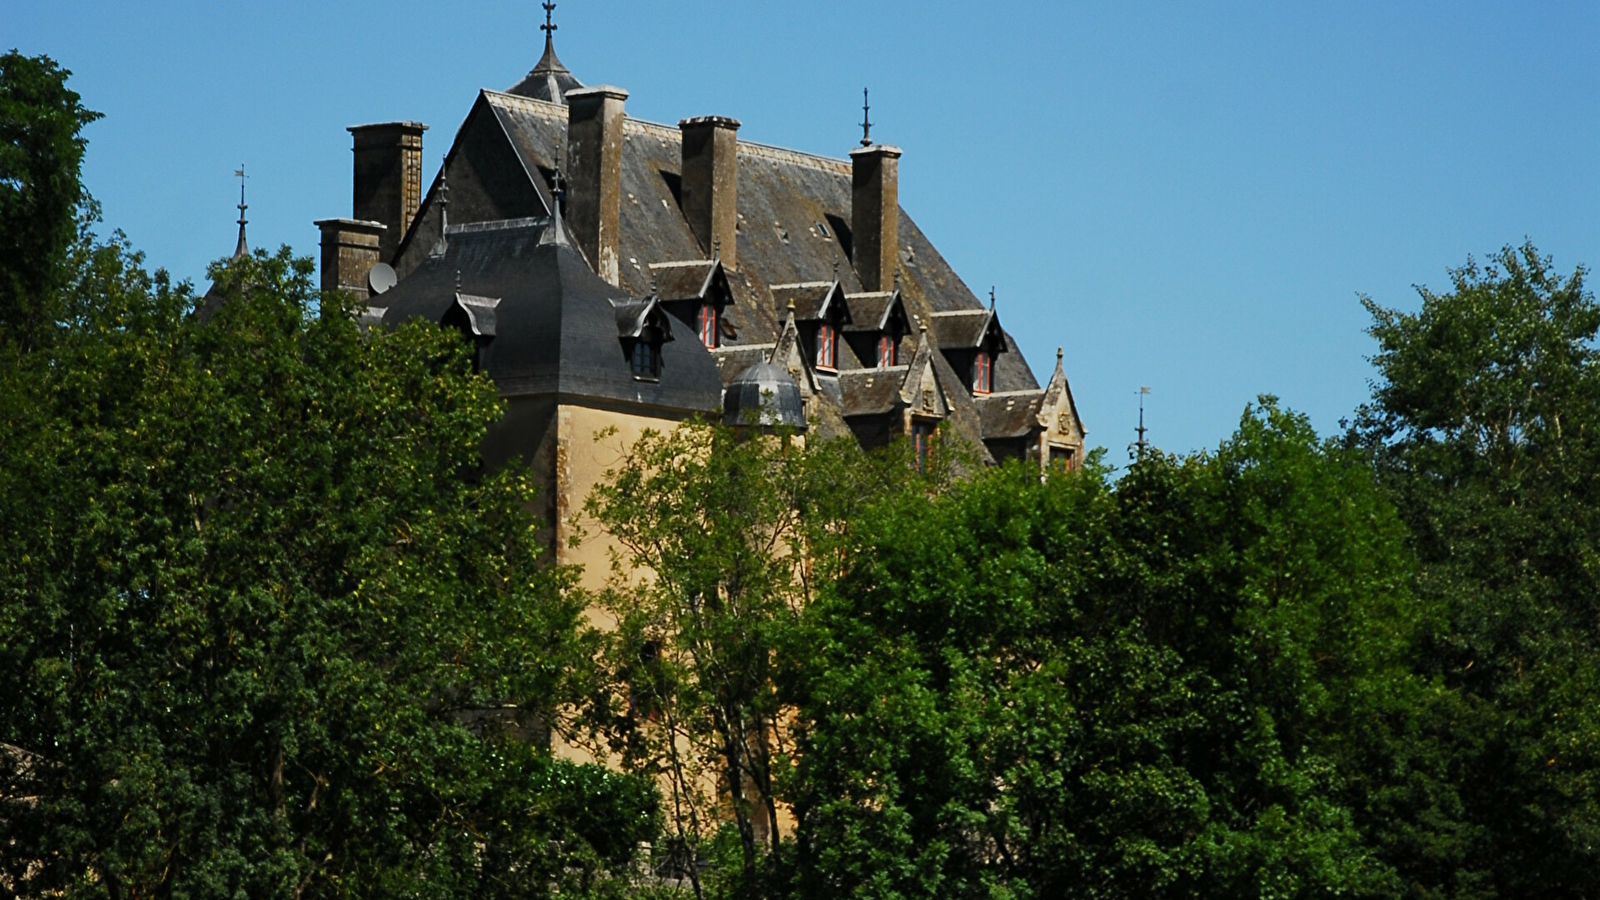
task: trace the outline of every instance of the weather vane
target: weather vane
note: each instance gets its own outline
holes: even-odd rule
[[[864,114],[862,126],[863,128],[863,137],[860,144],[864,147],[871,145],[870,132],[870,128],[872,124],[869,117],[870,107],[868,100],[868,89],[864,87],[863,92],[863,110]]]
[[[238,208],[240,211],[240,218],[237,223],[242,226],[247,224],[245,217],[245,211],[247,207],[245,200],[245,182],[246,176],[244,162],[240,166],[233,174],[240,179],[240,201]]]
[[[1147,428],[1144,423],[1144,397],[1151,393],[1151,389],[1147,386],[1141,386],[1138,392],[1139,400],[1139,424],[1136,430],[1138,437],[1136,445],[1138,457],[1142,458],[1150,445],[1146,437]]]

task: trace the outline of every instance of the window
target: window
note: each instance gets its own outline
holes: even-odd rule
[[[710,349],[715,349],[718,345],[718,336],[719,318],[717,308],[709,303],[701,305],[697,322],[700,338],[704,346]]]
[[[660,373],[660,356],[659,339],[653,339],[651,331],[647,329],[645,335],[635,341],[630,354],[630,368],[633,376],[638,379],[651,380],[658,380]]]
[[[897,343],[892,334],[885,333],[878,339],[877,352],[877,366],[882,367],[889,367],[897,364]]]
[[[836,333],[832,325],[824,322],[818,330],[816,363],[819,368],[833,369],[837,368],[837,356]]]
[[[1067,472],[1073,470],[1074,458],[1074,452],[1072,448],[1053,446],[1049,447],[1049,467],[1051,471]]]
[[[974,359],[972,375],[972,389],[974,394],[989,394],[992,390],[992,356],[986,351],[980,351]]]
[[[919,472],[926,472],[930,455],[935,423],[931,421],[919,419],[914,419],[912,423],[912,436],[917,468]]]

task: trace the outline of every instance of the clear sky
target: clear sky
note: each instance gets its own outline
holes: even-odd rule
[[[1001,316],[1043,380],[1059,344],[1091,440],[1122,460],[1137,421],[1137,387],[1148,384],[1151,440],[1175,452],[1215,447],[1257,393],[1275,393],[1328,433],[1366,397],[1371,344],[1357,295],[1412,309],[1414,284],[1445,287],[1448,268],[1528,237],[1564,271],[1600,257],[1600,3],[1289,3],[837,2],[773,3],[562,0],[556,12],[558,54],[583,82],[627,87],[629,114],[665,123],[708,113],[740,118],[742,138],[843,157],[859,138],[861,87],[872,87],[874,139],[903,146],[900,201],[978,295],[996,285]],[[430,179],[478,88],[514,85],[540,56],[542,12],[532,0],[235,2],[0,0],[0,45],[53,56],[74,73],[72,84],[105,119],[91,126],[86,178],[111,227],[122,228],[152,263],[205,286],[205,263],[232,251],[239,162],[249,169],[250,242],[316,255],[314,219],[351,214],[349,124],[405,118],[426,121],[425,178]]]

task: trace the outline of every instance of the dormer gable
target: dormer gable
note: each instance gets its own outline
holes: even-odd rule
[[[736,302],[727,271],[720,259],[676,261],[650,264],[649,269],[656,293],[664,309],[697,334],[708,350],[721,346],[724,340],[736,340],[739,334],[724,313]]]
[[[845,358],[841,347],[843,329],[851,324],[851,315],[841,281],[835,280],[775,285],[771,289],[774,301],[781,311],[792,310],[801,343],[814,369],[825,374],[837,373],[841,366],[841,359]]]
[[[910,331],[910,319],[899,290],[883,292],[869,292],[846,294],[846,303],[851,315],[851,322],[842,329],[856,357],[863,365],[881,368],[899,365],[904,347],[904,342]]]
[[[969,391],[976,396],[992,393],[994,389],[994,362],[997,355],[1008,350],[995,310],[984,309],[936,312],[930,316],[930,328],[941,351]]]

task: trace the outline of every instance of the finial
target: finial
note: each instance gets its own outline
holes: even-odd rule
[[[458,267],[454,272],[455,282],[455,289],[457,293],[460,293],[462,285],[462,275],[461,271]]]
[[[553,170],[550,183],[551,187],[551,223],[539,240],[540,245],[547,243],[564,245],[568,243],[565,233],[562,212],[565,194],[559,166]]]
[[[897,267],[892,275],[893,290],[896,294],[901,290],[901,272]]]
[[[556,7],[555,3],[546,0],[542,4],[546,14],[546,22],[540,28],[545,34],[546,46],[548,50],[553,45],[553,32],[559,27],[553,23],[552,18],[553,11]]]
[[[713,251],[712,260],[716,261],[720,260],[720,247],[721,241],[720,237],[715,237],[713,240]]]
[[[1063,348],[1058,346],[1056,354],[1058,365],[1062,362],[1063,356]]]
[[[439,178],[438,201],[440,208],[440,233],[439,238],[432,251],[433,256],[443,256],[448,248],[448,219],[449,191],[447,179],[447,169],[442,165]]]
[[[650,292],[651,296],[659,296],[657,276],[653,268],[650,271]]]
[[[238,205],[240,215],[237,221],[239,228],[239,235],[234,256],[239,257],[248,253],[245,231],[245,227],[247,223],[245,212],[248,207],[245,201],[245,181],[246,177],[244,162],[233,174],[240,179],[240,201]]]
[[[870,107],[868,100],[868,89],[864,87],[863,92],[864,103],[863,106],[864,115],[862,124],[863,130],[863,137],[860,144],[864,147],[870,146],[872,142],[870,138],[870,128],[872,124],[869,117]]]
[[[791,318],[794,314],[796,309],[794,300],[792,297],[788,301],[787,306],[787,310]]]
[[[925,335],[927,331],[927,324],[925,320],[922,320],[920,316],[913,316],[917,319],[919,327],[919,332]]]
[[[995,288],[992,284],[989,294],[990,304],[990,312],[992,313],[995,309]]]
[[[832,272],[834,281],[838,283],[840,275],[840,264],[838,260],[833,261],[833,268]]]

